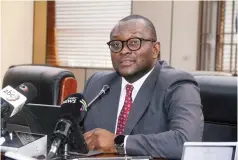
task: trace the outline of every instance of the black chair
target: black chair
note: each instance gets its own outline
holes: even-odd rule
[[[22,65],[18,65],[10,67],[5,74],[2,87],[9,85],[14,88],[25,82],[29,82],[36,86],[38,92],[38,96],[30,103],[40,104],[55,105],[60,105],[65,98],[71,94],[76,93],[77,89],[77,82],[75,78],[73,73],[68,70],[56,67],[54,67],[43,65],[39,65],[26,64]],[[6,117],[5,119],[7,123],[7,128],[10,132],[15,131],[19,131],[28,132],[30,131],[26,124],[28,123],[25,118],[27,117],[33,118],[27,111],[23,109],[11,118]],[[39,110],[39,112],[45,112],[44,108],[43,110]]]
[[[73,73],[68,70],[56,67],[54,67],[43,65],[39,65],[26,64],[22,65],[19,65],[11,66],[7,71],[4,76],[2,88],[3,88],[8,85],[12,86],[14,88],[21,84],[25,82],[29,82],[35,85],[37,89],[38,93],[38,95],[33,102],[29,102],[32,103],[42,104],[55,105],[60,105],[65,98],[69,95],[75,93],[76,93],[77,87],[77,82],[75,78]]]
[[[224,76],[194,75],[195,79],[196,79],[200,86],[200,90],[204,116],[205,122],[203,138],[203,142],[233,142],[237,141],[237,81],[237,77]]]

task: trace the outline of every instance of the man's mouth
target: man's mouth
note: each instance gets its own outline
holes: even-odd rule
[[[122,60],[121,62],[120,60],[120,65],[123,66],[129,66],[135,63],[135,61],[131,60]]]

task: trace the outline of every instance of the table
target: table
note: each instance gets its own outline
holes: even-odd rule
[[[120,158],[124,157],[117,154],[100,154],[98,155],[97,155],[89,157],[81,158],[83,159],[87,159],[85,158],[89,159],[93,159],[95,156],[95,159],[104,158],[115,158],[117,157]],[[5,160],[5,158],[3,154],[1,152],[1,160]],[[166,159],[157,158],[153,158],[153,160],[164,160]]]
[[[114,157],[122,157],[124,156],[120,156],[117,154],[100,154],[92,157],[101,158]],[[167,159],[159,158],[153,158],[153,160],[165,160]]]

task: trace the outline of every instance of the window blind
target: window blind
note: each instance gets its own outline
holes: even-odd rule
[[[225,1],[225,8],[224,30],[223,49],[223,71],[234,72],[234,70],[238,71],[238,64],[237,45],[237,30],[236,26],[237,10],[237,1]]]
[[[110,33],[115,24],[122,18],[131,14],[131,0],[125,0],[117,1],[119,0],[103,1],[92,1],[55,1],[55,40],[57,59],[59,65],[62,66],[100,68],[111,68],[112,66],[111,62],[110,51],[106,43],[110,40]]]

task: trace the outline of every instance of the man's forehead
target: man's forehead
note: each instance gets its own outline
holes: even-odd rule
[[[122,21],[118,22],[118,23],[114,28],[112,31],[112,35],[111,35],[112,37],[124,34],[131,33],[129,34],[143,35],[147,32],[148,32],[144,21],[140,19],[136,20],[134,20]]]

